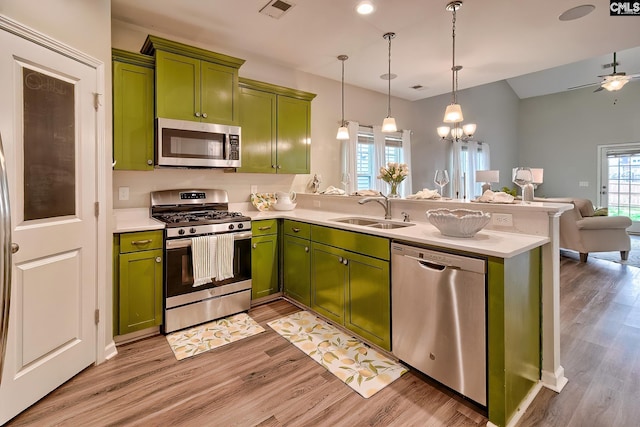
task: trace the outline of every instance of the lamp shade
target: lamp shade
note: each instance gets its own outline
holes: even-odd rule
[[[600,85],[605,89],[609,91],[616,91],[621,89],[630,79],[626,76],[606,76],[606,82]]]
[[[349,132],[347,127],[343,126],[340,126],[337,133],[337,140],[348,140],[349,138]]]
[[[543,182],[543,169],[541,168],[531,168],[532,176],[533,177],[532,182],[534,184],[542,184]]]
[[[397,128],[395,120],[393,117],[386,117],[383,121],[383,123],[381,131],[384,132],[396,132]]]
[[[449,135],[450,127],[446,126],[442,126],[437,128],[437,132],[438,134],[441,138],[445,138]]]
[[[476,124],[474,123],[470,123],[462,126],[463,131],[466,136],[471,137],[472,137],[476,130]]]
[[[443,121],[446,123],[457,123],[463,121],[463,116],[460,104],[449,104],[446,109]]]
[[[451,134],[454,139],[459,139],[462,137],[463,133],[463,129],[458,127],[454,127],[451,131]]]
[[[477,170],[475,174],[475,178],[476,182],[488,182],[492,183],[499,182],[499,170]]]

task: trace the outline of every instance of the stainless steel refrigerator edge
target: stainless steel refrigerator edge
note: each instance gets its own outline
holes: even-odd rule
[[[1,384],[7,343],[9,320],[9,311],[11,291],[12,256],[11,241],[11,219],[9,201],[9,195],[5,159],[1,133],[0,136],[0,273],[2,276],[0,280],[0,382]]]
[[[392,246],[392,352],[401,360],[436,380],[478,403],[486,407],[487,383],[486,346],[486,285],[485,281],[486,261],[479,259],[399,244],[394,242]]]

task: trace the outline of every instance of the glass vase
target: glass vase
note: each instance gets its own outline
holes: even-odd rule
[[[391,187],[390,192],[387,196],[389,198],[398,198],[400,197],[398,193],[398,187],[399,183],[395,182],[391,182],[389,183]]]

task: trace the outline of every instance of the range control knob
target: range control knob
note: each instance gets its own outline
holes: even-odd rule
[[[242,229],[244,228],[244,224],[241,223],[237,225],[238,229]]]
[[[179,229],[178,232],[179,235],[183,235],[185,234],[185,230],[183,229]]]
[[[233,230],[235,228],[234,224],[229,224],[228,228],[229,230]]]
[[[190,233],[194,234],[196,233],[196,229],[193,227],[189,229]]]

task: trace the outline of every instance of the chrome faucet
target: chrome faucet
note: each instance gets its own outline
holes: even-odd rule
[[[381,193],[380,196],[368,197],[363,198],[358,201],[359,204],[364,204],[371,201],[375,201],[377,202],[384,207],[385,211],[385,215],[384,218],[387,219],[391,219],[390,204],[389,198],[385,196]]]

